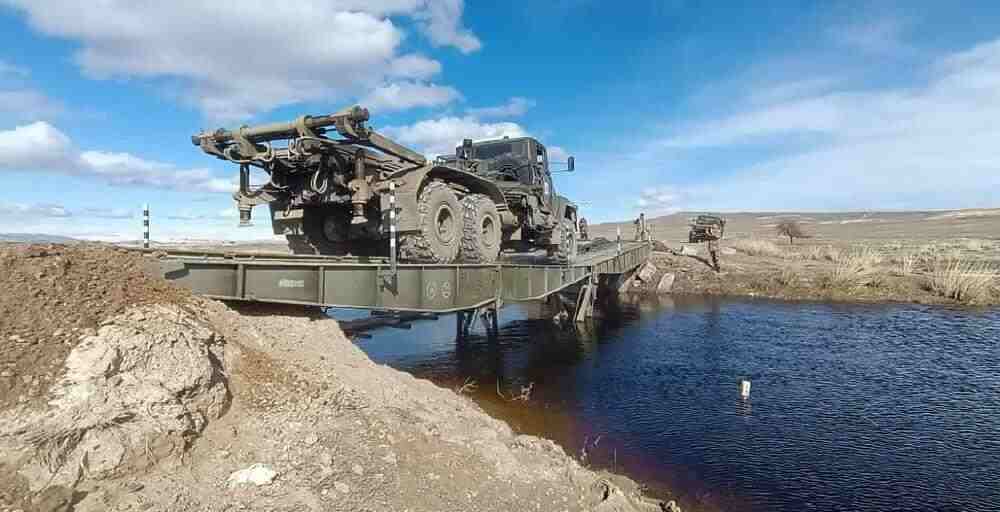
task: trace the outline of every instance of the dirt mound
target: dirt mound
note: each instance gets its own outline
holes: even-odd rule
[[[233,307],[180,292],[146,271],[143,257],[105,247],[28,246],[3,251],[4,279],[11,292],[3,297],[5,337],[0,339],[4,357],[17,356],[12,367],[58,375],[58,386],[29,385],[35,398],[0,410],[0,510],[89,512],[111,510],[190,511],[464,510],[499,511],[556,510],[633,511],[677,510],[671,505],[643,499],[639,485],[623,477],[593,472],[570,457],[554,442],[514,433],[508,425],[489,416],[466,397],[373,362],[344,336],[337,322],[313,309],[254,305]],[[26,311],[15,306],[18,300],[34,309]]]
[[[17,403],[41,405],[41,398],[63,364],[67,355],[83,336],[93,334],[101,321],[122,312],[129,306],[156,303],[179,303],[189,297],[190,293],[169,284],[148,270],[148,259],[139,254],[96,244],[42,245],[0,244],[0,377],[0,411]]]

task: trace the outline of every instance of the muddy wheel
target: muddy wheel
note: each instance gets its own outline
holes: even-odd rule
[[[302,235],[286,235],[290,251],[294,254],[346,255],[350,250],[349,238],[350,228],[350,213],[346,208],[331,206],[306,208],[303,212]],[[356,253],[360,251],[360,245],[354,248]]]
[[[465,262],[473,262],[490,263],[496,261],[499,254],[502,237],[501,220],[495,203],[487,196],[480,194],[472,194],[462,199],[463,215],[463,226],[461,252],[461,259]]]
[[[565,264],[571,263],[576,259],[578,252],[578,244],[577,235],[574,228],[574,224],[568,220],[564,220],[562,224],[560,244],[551,251],[551,255],[557,262]]]
[[[419,196],[417,205],[418,225],[418,232],[403,234],[400,238],[400,257],[405,260],[418,262],[451,263],[457,259],[461,246],[463,217],[462,206],[453,190],[441,181],[433,181],[424,187]]]

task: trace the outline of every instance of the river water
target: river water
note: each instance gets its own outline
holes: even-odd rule
[[[456,344],[454,316],[414,324],[410,330],[380,329],[357,344],[375,360],[453,388],[473,379],[478,387],[470,394],[490,413],[508,421],[516,431],[549,437],[589,464],[625,473],[649,486],[654,495],[670,490],[688,510],[781,511],[871,510],[1000,511],[1000,310],[953,309],[912,305],[841,305],[724,298],[688,297],[625,306],[619,316],[589,329],[559,329],[538,306],[512,306],[502,310],[500,339],[490,341],[481,333]],[[739,397],[739,382],[745,378],[752,382],[749,400]],[[530,385],[530,400],[509,400]]]

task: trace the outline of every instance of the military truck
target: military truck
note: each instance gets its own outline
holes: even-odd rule
[[[723,238],[726,220],[719,215],[698,215],[690,220],[689,243],[695,243],[717,241]]]
[[[239,165],[239,187],[235,195],[241,225],[250,225],[253,206],[268,204],[274,233],[286,236],[291,252],[298,254],[388,256],[394,230],[398,235],[398,256],[403,261],[437,263],[496,261],[502,248],[515,250],[544,249],[558,262],[570,262],[577,254],[577,206],[554,192],[546,148],[532,137],[475,142],[466,139],[455,154],[429,161],[422,155],[374,131],[367,124],[370,112],[358,105],[333,114],[301,117],[293,121],[196,134],[190,140],[208,154]],[[269,178],[262,186],[250,186],[251,169],[261,169]]]

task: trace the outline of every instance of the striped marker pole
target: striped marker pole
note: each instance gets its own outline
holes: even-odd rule
[[[395,275],[397,270],[397,239],[396,232],[397,228],[396,221],[396,208],[395,183],[390,180],[389,183],[389,211],[390,251],[390,260],[393,274]]]
[[[622,252],[621,226],[617,226],[617,250],[619,254]]]
[[[146,202],[143,206],[143,248],[149,249],[150,245],[150,231],[149,210],[149,206]]]

